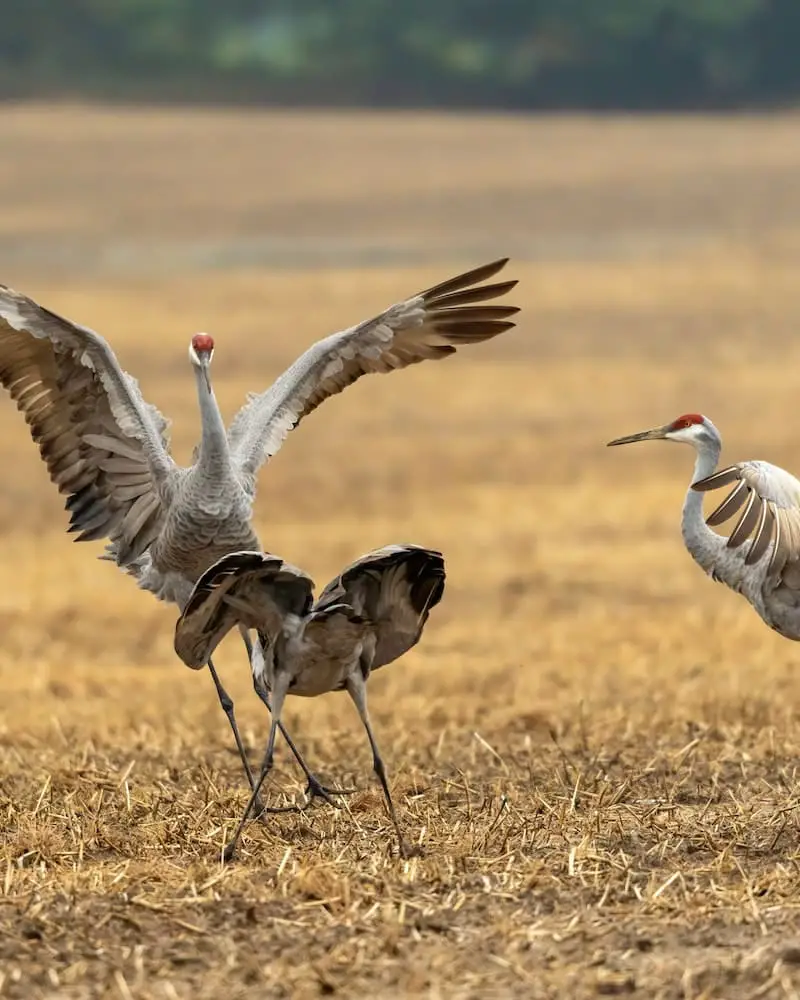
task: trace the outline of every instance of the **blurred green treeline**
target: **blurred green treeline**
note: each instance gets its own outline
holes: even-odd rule
[[[800,93],[800,0],[0,0],[0,97],[73,95],[191,100],[244,100],[285,103],[531,108],[694,108],[774,104],[791,101]]]

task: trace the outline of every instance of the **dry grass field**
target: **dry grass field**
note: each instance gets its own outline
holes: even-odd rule
[[[171,651],[175,614],[65,534],[66,518],[18,414],[2,400],[0,519],[0,830],[0,997],[195,1000],[274,997],[578,998],[610,995],[687,1000],[800,996],[799,648],[770,631],[739,597],[706,580],[682,548],[678,517],[693,462],[689,449],[658,443],[607,452],[606,440],[699,409],[722,428],[728,459],[762,457],[800,472],[800,132],[796,118],[619,120],[147,112],[35,107],[0,111],[1,279],[107,334],[149,398],[172,416],[175,455],[187,460],[199,427],[185,345],[196,329],[215,334],[214,384],[227,415],[311,342],[459,269],[511,250],[519,329],[450,360],[359,382],[307,419],[261,475],[257,520],[264,545],[310,571],[320,585],[357,554],[396,539],[440,547],[447,557],[448,587],[419,647],[371,681],[371,711],[402,819],[425,857],[399,860],[358,719],[345,695],[288,703],[285,722],[317,770],[359,790],[336,811],[324,805],[247,828],[239,862],[223,867],[220,851],[246,799],[238,764],[208,676],[187,671]],[[217,657],[255,761],[268,734],[239,642],[227,639]],[[283,746],[269,794],[279,803],[303,787]],[[293,237],[327,248],[327,267],[302,268]],[[240,249],[239,267],[188,252],[198,245]]]

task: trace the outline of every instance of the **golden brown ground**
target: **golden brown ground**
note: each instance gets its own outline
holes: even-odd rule
[[[344,696],[289,702],[285,720],[313,764],[330,778],[360,789],[339,812],[323,807],[247,829],[240,862],[223,869],[219,852],[246,797],[209,677],[185,670],[171,651],[174,614],[64,535],[65,517],[18,415],[2,401],[0,724],[0,997],[24,998],[493,997],[794,998],[800,989],[797,647],[769,631],[741,599],[706,580],[682,549],[677,521],[693,458],[688,450],[659,444],[606,452],[606,440],[699,408],[723,429],[729,458],[761,457],[800,471],[796,442],[800,356],[800,142],[795,118],[651,121],[395,118],[397,149],[373,142],[381,118],[133,114],[118,120],[77,110],[9,110],[0,115],[16,155],[0,159],[5,255],[22,232],[49,243],[60,210],[68,238],[173,239],[247,234],[251,205],[281,206],[280,178],[297,194],[287,231],[325,232],[337,204],[361,234],[461,237],[469,191],[488,206],[487,186],[505,191],[507,221],[490,216],[481,238],[502,252],[504,229],[538,238],[533,202],[553,200],[549,226],[591,235],[593,253],[510,265],[524,310],[518,330],[449,362],[362,381],[308,419],[262,475],[257,518],[264,543],[325,582],[348,560],[374,546],[405,539],[444,550],[448,587],[418,649],[371,681],[372,714],[402,817],[425,858],[398,861],[358,719]],[[215,384],[227,415],[313,340],[479,259],[460,256],[406,268],[212,271],[141,276],[59,275],[9,256],[5,279],[107,334],[150,398],[173,417],[176,454],[187,459],[198,428],[185,343],[197,328],[216,335]],[[242,651],[231,638],[217,656],[255,759],[266,736],[266,720],[251,692]],[[255,123],[260,142],[281,150],[268,187],[238,158]],[[231,176],[212,200],[173,165],[175,139],[201,175]],[[661,256],[631,246],[604,255],[621,229],[651,233]],[[333,151],[323,177],[301,154],[323,135]],[[409,136],[428,135],[430,171],[415,174]],[[409,215],[415,189],[425,188],[439,216]],[[301,787],[284,752],[273,792]],[[95,168],[93,143],[117,149],[118,163]],[[345,146],[374,149],[369,173]],[[149,191],[131,189],[131,175],[158,175]],[[694,225],[703,245],[669,243]],[[629,215],[618,225],[609,191]]]

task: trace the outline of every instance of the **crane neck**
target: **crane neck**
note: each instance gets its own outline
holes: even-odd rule
[[[694,469],[692,477],[692,484],[712,474],[717,468],[721,452],[721,441],[715,439],[711,441],[705,441],[697,447],[697,451]],[[690,490],[692,495],[699,496],[702,502],[702,495],[696,491]]]
[[[721,442],[715,441],[708,441],[697,447],[696,459],[691,481],[692,484],[712,474],[717,468],[721,451]],[[684,503],[684,518],[696,516],[699,514],[700,520],[704,522],[702,515],[703,501],[703,494],[692,489],[690,484]]]
[[[227,436],[221,414],[208,377],[208,370],[195,366],[194,367],[201,421],[201,440],[197,465],[208,473],[223,475],[230,470],[230,457]]]
[[[703,493],[693,490],[690,485],[685,498],[682,515],[682,536],[689,551],[695,560],[708,572],[713,568],[725,541],[706,524],[703,512]],[[710,475],[716,470],[721,452],[721,440],[702,442],[697,448],[697,455],[691,481],[692,484]]]

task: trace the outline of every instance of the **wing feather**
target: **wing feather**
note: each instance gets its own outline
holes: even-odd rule
[[[314,606],[316,612],[343,602],[373,623],[376,633],[376,645],[372,669],[390,663],[416,644],[427,621],[430,611],[441,599],[444,590],[445,576],[444,561],[441,552],[412,545],[390,545],[366,554],[353,563],[325,587]]]
[[[508,263],[505,258],[456,276],[395,305],[371,319],[317,342],[289,367],[266,392],[253,395],[235,417],[228,434],[233,460],[252,489],[258,468],[278,451],[290,430],[330,396],[337,394],[365,374],[385,373],[427,360],[436,360],[453,354],[459,346],[488,340],[516,325],[509,318],[519,311],[515,306],[474,305],[507,294],[516,284],[515,280],[474,287],[496,275]]]
[[[760,504],[760,516],[757,528],[745,559],[745,564],[749,566],[757,563],[767,551],[773,534],[775,519],[774,512],[769,501],[761,499]]]
[[[731,466],[720,470],[692,484],[692,489],[701,492],[718,489],[731,484],[740,480],[740,472],[738,466]]]
[[[69,321],[6,286],[0,285],[0,381],[24,416],[54,484],[67,497],[66,506],[71,513],[71,529],[79,533],[78,540],[107,537],[112,543],[119,563],[134,559],[152,543],[160,522],[159,484],[165,481],[175,467],[168,453],[168,423],[158,410],[143,400],[136,380],[122,370],[107,341],[91,330]],[[118,467],[109,464],[112,456],[125,460],[127,480],[117,481]]]
[[[748,500],[742,515],[729,536],[728,543],[728,548],[735,548],[742,544],[751,534],[757,523],[759,514],[759,498],[752,488],[748,493]]]
[[[228,554],[212,565],[198,580],[176,625],[174,643],[176,654],[191,668],[198,669],[206,663],[221,640],[237,624],[258,630],[267,642],[279,631],[287,614],[302,615],[311,607],[313,581],[306,574],[275,556],[258,552],[243,551]]]
[[[736,483],[733,491],[707,519],[709,526],[720,524],[739,510],[746,500],[748,504],[728,540],[729,547],[738,547],[755,531],[745,558],[746,565],[753,565],[763,557],[772,543],[768,572],[777,585],[800,560],[800,481],[785,470],[764,461],[746,461],[722,470],[693,484],[692,488],[699,491],[709,491],[723,488]]]
[[[723,523],[735,514],[745,502],[748,498],[749,492],[747,484],[743,480],[738,482],[737,486],[721,504],[710,514],[706,520],[709,526],[716,526]]]

